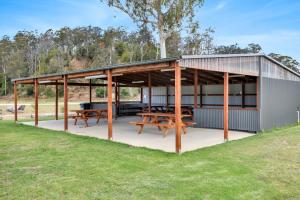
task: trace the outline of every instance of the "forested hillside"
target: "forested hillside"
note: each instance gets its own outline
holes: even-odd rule
[[[89,26],[73,28],[65,27],[55,31],[50,29],[44,33],[40,33],[31,31],[20,31],[14,37],[3,36],[0,41],[0,77],[1,95],[5,96],[11,93],[12,84],[10,80],[13,78],[60,72],[72,70],[76,69],[89,68],[115,64],[154,59],[158,59],[160,56],[159,44],[153,34],[145,27],[136,32],[128,32],[124,27],[103,29],[99,27],[93,27]],[[257,44],[250,44],[244,48],[239,47],[237,44],[228,46],[215,46],[213,41],[214,35],[214,30],[210,28],[200,31],[198,27],[190,27],[185,37],[175,32],[166,41],[167,56],[172,57],[184,54],[211,54],[240,53],[257,53],[261,51],[261,47]],[[284,62],[296,71],[299,63],[290,57],[272,54],[277,60]],[[25,88],[26,92],[24,94],[29,96],[33,94],[32,88]]]

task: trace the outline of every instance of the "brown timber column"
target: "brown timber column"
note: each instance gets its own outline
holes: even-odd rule
[[[58,120],[58,81],[56,81],[55,90],[55,119]]]
[[[228,98],[229,94],[228,96],[229,90],[229,77],[228,72],[225,72],[224,75],[224,140],[227,141],[228,141],[228,104],[229,100]]]
[[[117,81],[117,77],[115,77],[114,80],[114,90],[115,88],[114,95],[115,100],[114,98],[115,108],[115,119],[117,119],[117,115],[118,105],[118,98],[117,100],[118,96],[117,94],[118,92]]]
[[[89,83],[89,101],[90,105],[92,101],[92,88],[91,84],[92,86],[92,81],[90,78]]]
[[[107,99],[108,101],[107,106],[108,104],[107,108],[108,126],[108,139],[111,140],[112,138],[112,115],[113,117],[112,112],[112,74],[111,70],[108,70],[107,73]]]
[[[18,119],[17,106],[18,95],[17,94],[17,81],[15,81],[14,84],[14,107],[15,113],[14,111],[15,123]]]
[[[68,81],[67,83],[68,78],[67,75],[64,75],[64,130],[67,131],[68,131]]]
[[[200,106],[202,109],[203,105],[203,86],[204,85],[200,84]]]
[[[169,86],[167,86],[166,89],[166,105],[168,111],[169,108]]]
[[[35,126],[38,126],[38,105],[39,89],[38,80],[37,77],[34,81],[34,86],[35,90],[34,94],[35,92]]]
[[[178,62],[173,63],[175,64],[175,121],[176,139],[176,152],[179,153],[181,152],[181,129],[182,125],[181,116],[181,70],[179,65]]]
[[[140,93],[141,97],[140,98],[140,102],[143,103],[143,87],[140,88]]]
[[[242,108],[245,108],[245,80],[243,77],[242,82],[242,95],[241,93],[242,101]]]
[[[151,78],[151,74],[149,71],[148,76],[148,111],[151,112],[152,102],[152,87]]]
[[[119,116],[120,108],[120,85],[118,82],[117,87],[117,113]]]
[[[198,71],[196,68],[194,71],[194,109],[198,107]]]

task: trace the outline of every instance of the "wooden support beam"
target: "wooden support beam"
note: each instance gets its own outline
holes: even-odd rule
[[[68,79],[85,78],[83,77],[91,76],[100,75],[104,74],[104,71],[102,70],[98,71],[100,70],[95,70],[97,71],[80,72],[72,73],[68,74]]]
[[[246,107],[245,106],[245,80],[243,77],[242,81],[241,85],[242,84],[241,98],[243,99],[241,99],[242,101],[242,108]]]
[[[169,100],[169,86],[167,86],[166,89],[166,107],[168,108],[170,103]]]
[[[107,102],[108,100],[107,105],[107,110],[108,114],[107,112],[108,128],[108,139],[111,140],[112,138],[112,121],[113,117],[112,108],[112,72],[113,71],[109,70],[107,72]]]
[[[194,108],[197,108],[198,106],[198,70],[196,69],[194,69]]]
[[[39,90],[38,79],[35,79],[34,84],[34,92],[35,96],[34,94],[35,100],[35,126],[38,126],[38,112],[39,114],[38,108],[38,104]]]
[[[169,67],[169,62],[167,62],[165,63],[150,64],[146,65],[138,65],[129,67],[125,67],[112,69],[114,74],[125,73],[123,74],[138,73],[144,72],[157,71],[163,69],[165,69]]]
[[[140,90],[140,102],[143,103],[143,87],[141,87]]]
[[[203,107],[203,84],[201,84],[200,87],[200,107]]]
[[[119,115],[120,103],[120,86],[118,82],[117,85],[117,109],[116,107],[117,111],[117,115]]]
[[[179,153],[181,152],[181,129],[182,125],[181,116],[181,69],[178,63],[178,62],[173,63],[175,64],[175,121],[176,139],[176,152]]]
[[[151,74],[149,71],[148,76],[148,111],[151,112],[152,100],[152,87],[151,78]]]
[[[260,89],[259,91],[260,85],[260,77],[256,77],[256,109],[259,110],[260,106],[260,91],[259,93]]]
[[[56,83],[55,88],[55,119],[58,120],[58,96],[59,98],[58,90],[58,86]]]
[[[228,112],[229,96],[229,76],[228,72],[225,72],[224,75],[224,125],[223,123],[224,127],[224,140],[227,141],[228,141]]]
[[[92,103],[92,81],[90,78],[89,83],[89,103]]]
[[[67,131],[68,131],[68,80],[67,82],[68,78],[68,75],[64,75],[64,130]]]
[[[115,110],[115,119],[117,119],[118,115],[117,111],[118,109],[118,98],[117,100],[118,97],[117,92],[118,94],[118,90],[117,77],[114,77],[114,96]]]
[[[17,88],[17,83],[18,82],[14,81],[14,111],[15,109],[14,115],[15,121],[16,123],[18,119],[18,115],[17,108],[18,108],[17,103],[18,99]]]

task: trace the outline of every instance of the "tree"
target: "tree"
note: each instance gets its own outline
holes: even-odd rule
[[[217,54],[244,54],[255,53],[259,53],[261,50],[262,49],[260,45],[259,44],[255,44],[251,43],[252,44],[248,44],[248,46],[244,48],[239,47],[239,45],[237,44],[225,46],[226,45],[219,46],[214,49],[214,53]]]
[[[300,65],[298,61],[289,56],[287,56],[279,54],[273,53],[271,53],[268,55],[277,61],[283,64],[294,71],[298,72],[299,74],[300,72]]]
[[[11,42],[8,36],[4,36],[0,42],[0,66],[2,70],[2,76],[3,80],[1,84],[2,84],[2,88],[1,95],[6,95],[7,93],[7,68],[9,64],[10,60],[11,52],[12,54],[12,49]]]
[[[202,6],[204,0],[174,0],[170,1],[160,0],[101,0],[101,1],[124,12],[136,22],[139,26],[146,25],[150,27],[155,29],[158,33],[159,37],[160,50],[160,54],[161,58],[166,58],[167,54],[166,49],[166,40],[171,36],[173,32],[179,32],[183,27],[183,23],[186,22],[192,23],[194,19],[196,9]]]

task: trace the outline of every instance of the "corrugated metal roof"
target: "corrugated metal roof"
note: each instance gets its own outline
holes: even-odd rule
[[[269,60],[275,63],[280,66],[286,70],[287,70],[296,75],[299,77],[300,77],[300,74],[289,68],[283,64],[277,61],[269,56],[262,53],[259,53],[255,54],[224,54],[206,55],[184,55],[183,54],[182,59],[195,59],[200,58],[198,59],[215,58],[226,58],[243,57],[256,57],[256,56],[260,57],[264,57]]]
[[[140,62],[127,63],[123,64],[118,64],[106,66],[102,66],[98,67],[85,69],[79,70],[70,71],[66,72],[49,74],[34,76],[29,77],[12,79],[12,81],[28,80],[36,78],[41,78],[66,75],[81,73],[86,72],[90,72],[107,70],[112,69],[129,67],[146,65],[153,64],[157,64],[166,62],[170,62],[175,61],[181,59],[177,57],[172,57],[170,58],[161,59],[155,60],[151,60]]]

